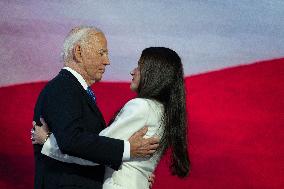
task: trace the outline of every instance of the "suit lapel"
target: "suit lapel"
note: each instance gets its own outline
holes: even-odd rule
[[[62,69],[59,74],[60,75],[64,77],[66,77],[76,84],[77,86],[80,90],[82,94],[82,97],[86,100],[89,105],[89,106],[93,111],[99,118],[101,121],[103,128],[107,127],[106,126],[103,116],[101,112],[94,101],[93,100],[87,93],[86,91],[80,83],[73,74],[68,71],[64,69]]]

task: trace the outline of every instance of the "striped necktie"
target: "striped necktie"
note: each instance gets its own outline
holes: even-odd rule
[[[88,94],[92,99],[96,104],[96,97],[92,89],[90,88],[92,87],[87,87],[87,92]]]

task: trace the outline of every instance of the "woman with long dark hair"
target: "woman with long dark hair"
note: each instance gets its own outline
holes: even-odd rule
[[[148,128],[147,137],[155,135],[159,135],[161,139],[159,148],[153,156],[145,159],[133,159],[123,163],[118,171],[106,167],[105,180],[103,188],[108,189],[116,189],[127,188],[132,189],[145,188],[149,188],[148,182],[147,178],[154,170],[162,154],[170,147],[171,157],[170,169],[172,174],[182,178],[187,176],[190,168],[190,164],[187,147],[187,132],[186,109],[184,79],[183,68],[181,60],[177,53],[169,48],[161,47],[151,47],[144,49],[138,62],[138,67],[131,72],[132,78],[130,89],[137,92],[137,98],[130,100],[119,112],[114,118],[112,123],[100,133],[100,135],[115,138],[127,140],[132,134],[146,125]],[[43,128],[37,127],[34,137],[38,143],[44,143],[43,149],[49,148],[48,150],[56,154],[53,158],[62,161],[86,165],[94,165],[94,163],[75,157],[66,154],[62,154],[56,144],[56,140],[52,134],[48,140],[53,140],[53,147],[49,142],[49,146],[44,142],[45,138],[39,136],[46,136],[46,132]]]

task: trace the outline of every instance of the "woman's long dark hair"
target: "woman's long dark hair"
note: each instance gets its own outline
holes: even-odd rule
[[[167,148],[171,148],[171,163],[170,167],[172,174],[180,177],[184,177],[188,175],[190,168],[190,163],[187,148],[187,132],[186,109],[184,78],[183,67],[180,58],[176,52],[168,48],[162,47],[151,47],[143,50],[139,63],[141,77],[138,89],[138,97],[141,98],[153,99],[161,102],[164,106],[163,124],[165,129],[160,143],[161,149],[164,152]]]

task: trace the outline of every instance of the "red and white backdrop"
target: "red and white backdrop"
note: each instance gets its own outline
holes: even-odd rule
[[[40,91],[47,82],[56,75],[62,66],[60,62],[60,53],[64,37],[71,28],[78,25],[94,25],[102,29],[107,37],[111,63],[106,72],[102,82],[95,84],[94,89],[97,95],[99,105],[107,121],[118,108],[136,95],[129,91],[130,72],[136,65],[142,50],[150,46],[166,46],[176,50],[183,60],[187,93],[189,151],[192,164],[192,170],[188,178],[181,179],[171,176],[168,168],[169,156],[165,154],[156,170],[156,179],[153,189],[171,188],[192,189],[240,189],[279,189],[284,188],[284,83],[284,2],[279,0],[229,1],[222,0],[204,1],[134,1],[130,0],[118,1],[85,1],[1,0],[0,5],[0,96],[0,188],[7,189],[33,188],[34,167],[32,147],[30,139],[30,131],[35,101]]]

